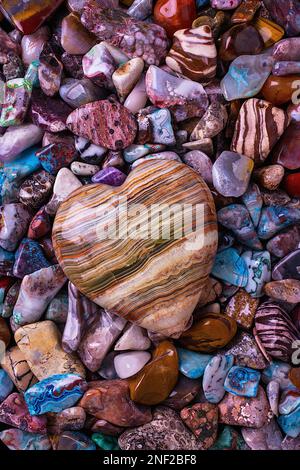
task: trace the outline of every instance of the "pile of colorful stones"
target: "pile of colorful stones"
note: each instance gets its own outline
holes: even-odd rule
[[[0,27],[0,276],[0,444],[14,450],[225,450],[300,450],[300,0],[2,0]],[[96,230],[112,224],[116,209],[112,197],[119,194],[139,203],[201,202],[204,206],[204,245],[189,251],[186,244],[191,240],[133,239],[128,236],[103,241]]]

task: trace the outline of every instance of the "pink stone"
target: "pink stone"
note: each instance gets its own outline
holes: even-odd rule
[[[16,427],[24,431],[35,433],[46,434],[46,423],[47,421],[45,416],[30,416],[26,403],[22,395],[18,393],[13,393],[7,397],[6,400],[1,403],[0,408],[0,422]]]
[[[11,52],[17,55],[19,55],[21,51],[19,44],[13,41],[5,31],[0,28],[0,41],[1,45],[0,50],[0,64],[5,64],[8,60],[9,55],[8,57],[9,52]]]
[[[103,44],[97,44],[90,50],[86,54],[83,58],[82,62],[84,74],[87,78],[89,78],[95,83],[99,86],[105,86],[111,88],[113,87],[112,76],[116,68],[116,64],[111,54]]]
[[[87,139],[97,145],[113,150],[120,150],[127,147],[132,144],[135,138],[137,130],[137,125],[134,117],[124,106],[112,99],[93,102],[86,104],[75,110],[70,114],[67,120],[67,126],[74,134]]]
[[[21,42],[22,52],[22,58],[25,65],[28,65],[34,61],[38,60],[39,58],[45,43],[49,40],[50,34],[49,28],[47,26],[43,26],[34,33],[30,35],[24,35]]]
[[[30,113],[33,122],[42,129],[46,131],[53,132],[60,132],[66,130],[66,122],[68,116],[72,110],[66,103],[61,100],[57,98],[52,98],[45,95],[38,90],[34,90],[32,97],[32,101]]]

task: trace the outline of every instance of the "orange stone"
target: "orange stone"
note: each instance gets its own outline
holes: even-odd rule
[[[278,76],[270,75],[264,85],[261,91],[264,99],[272,103],[273,105],[278,106],[282,105],[291,101],[294,93],[295,93],[295,97],[299,95],[299,89],[298,85],[300,77],[299,75]]]
[[[174,33],[178,30],[183,29],[190,28],[197,15],[195,0],[158,0],[155,6],[154,11],[154,19],[156,23],[163,27],[166,31],[169,37],[172,37]]]
[[[294,385],[299,389],[300,389],[300,368],[291,368],[291,369],[289,373],[289,378],[293,384]]]
[[[0,341],[2,341],[4,342],[6,347],[9,345],[11,337],[10,331],[5,319],[0,317]]]
[[[259,17],[255,20],[254,25],[255,27],[262,37],[266,48],[271,46],[283,38],[285,32],[283,28],[267,18]]]
[[[175,386],[178,379],[178,357],[176,347],[169,341],[165,340],[156,347],[151,362],[144,366],[142,370],[133,377],[128,380],[130,391],[130,396],[133,401],[145,405],[156,405],[166,400]]]
[[[203,352],[212,352],[227,345],[231,339],[235,336],[237,329],[237,324],[235,320],[222,314],[214,313],[208,313],[200,317],[200,319],[193,326],[182,334],[179,340],[184,347],[191,350]]]

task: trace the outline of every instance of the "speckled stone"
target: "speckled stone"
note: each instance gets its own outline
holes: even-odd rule
[[[55,178],[46,171],[42,170],[33,174],[22,183],[19,190],[19,200],[26,206],[30,209],[35,210],[39,209],[48,199],[51,193]]]
[[[15,257],[15,261],[13,271],[14,276],[18,278],[23,278],[25,276],[41,269],[49,267],[50,265],[49,261],[45,257],[43,251],[40,245],[35,241],[28,238],[24,238],[21,242],[16,252]]]
[[[258,307],[259,303],[258,299],[254,298],[247,292],[243,289],[239,289],[239,291],[232,297],[227,305],[225,310],[225,314],[236,320],[240,327],[248,329],[252,326],[255,314]]]
[[[283,258],[298,248],[300,244],[300,226],[295,225],[285,230],[284,230],[270,240],[268,242],[266,246],[267,249],[270,253],[279,258]]]
[[[54,143],[45,147],[35,154],[38,158],[43,169],[53,175],[56,175],[60,169],[64,167],[68,167],[77,155],[77,153],[74,145],[70,144],[62,143]]]
[[[254,369],[264,369],[268,363],[262,354],[254,338],[250,333],[241,331],[237,334],[233,340],[225,349],[222,353],[227,354],[232,354],[235,358],[235,364],[242,366],[250,367]]]
[[[295,279],[283,279],[285,280],[274,281],[267,283],[264,288],[265,293],[269,296],[276,300],[280,301],[284,301],[290,303],[296,303],[300,302],[300,281]]]
[[[203,379],[203,389],[205,397],[210,403],[219,403],[225,395],[224,382],[228,372],[233,365],[234,361],[234,355],[216,355],[210,360],[205,369]]]
[[[216,440],[217,436],[218,422],[218,407],[211,403],[197,403],[181,410],[180,415],[183,421],[187,427],[191,430],[198,440],[199,444],[200,450],[205,450],[212,446]]]
[[[31,416],[27,407],[24,399],[22,395],[18,393],[11,393],[0,405],[0,422],[16,427],[22,430],[27,432],[45,434],[46,432],[46,416]]]
[[[275,419],[273,419],[260,429],[246,428],[247,427],[242,428],[241,432],[244,439],[251,450],[281,450],[281,444],[283,436],[279,428]]]
[[[51,412],[47,414],[47,431],[51,434],[60,434],[64,431],[69,430],[79,430],[83,428],[85,424],[86,420],[86,414],[82,407],[77,406],[73,406],[75,407],[68,408],[58,413]]]
[[[211,160],[205,153],[198,150],[193,150],[186,153],[182,158],[183,162],[185,163],[195,170],[204,180],[207,184],[212,184],[213,180],[212,175],[212,167],[213,165]]]
[[[8,204],[1,206],[0,211],[1,224],[0,231],[0,246],[5,250],[14,251],[22,238],[26,234],[29,223],[31,219],[31,215],[30,210],[23,205],[19,203],[14,203],[12,204]]]

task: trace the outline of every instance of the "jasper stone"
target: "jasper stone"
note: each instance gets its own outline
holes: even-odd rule
[[[258,307],[259,303],[258,299],[254,298],[247,292],[243,289],[239,289],[239,291],[233,296],[231,298],[225,309],[225,314],[230,317],[236,320],[239,326],[249,329],[252,325],[256,311]]]
[[[196,8],[195,1],[191,0],[160,0],[155,4],[154,13],[154,20],[167,31],[169,37],[172,37],[175,32],[180,29],[185,28],[189,28],[196,17]]]
[[[16,427],[24,431],[34,433],[46,434],[46,423],[47,421],[45,416],[31,416],[27,407],[24,399],[22,395],[18,393],[12,393],[0,405],[0,422]]]
[[[243,258],[241,257],[236,249],[231,247],[224,250],[218,252],[215,258],[215,262],[212,270],[212,274],[216,277],[225,281],[228,283],[238,287],[246,287],[248,280],[248,271],[247,266]]]
[[[65,353],[61,347],[61,337],[57,326],[51,321],[42,321],[21,327],[16,331],[15,336],[16,343],[24,354],[27,361],[32,371],[40,381],[52,375],[70,373],[74,373],[84,377],[85,373],[84,369],[78,358],[71,354]]]
[[[22,278],[25,276],[41,269],[49,267],[50,265],[49,261],[45,257],[43,251],[40,245],[35,241],[28,238],[24,238],[21,242],[17,251],[15,255],[16,257],[14,265],[13,272],[14,276],[18,278]]]
[[[264,47],[264,43],[262,38],[254,26],[245,24],[237,25],[232,27],[222,35],[220,45],[220,51],[219,55],[221,60],[228,61],[232,61],[238,56],[259,54]]]
[[[278,23],[283,26],[288,36],[297,36],[300,31],[299,23],[300,11],[300,6],[298,0],[264,0],[264,5],[269,11],[273,19]]]
[[[5,354],[1,360],[1,366],[7,373],[10,377],[16,387],[19,391],[23,393],[37,381],[28,365],[24,355],[21,351],[17,346],[14,346],[6,351]]]
[[[235,337],[229,344],[222,352],[227,355],[233,355],[235,359],[235,364],[237,365],[249,367],[255,369],[264,369],[267,364],[266,360],[258,346],[258,345],[255,339],[250,333],[241,331]]]
[[[189,329],[182,333],[179,342],[185,347],[192,350],[204,352],[211,352],[223,347],[233,338],[237,330],[237,326],[235,320],[220,314],[212,313],[208,313],[201,316],[199,320]]]
[[[108,380],[104,381],[96,381],[89,383],[90,387],[79,402],[79,406],[83,407],[86,412],[94,416],[98,419],[103,419],[117,426],[130,427],[139,426],[151,421],[152,415],[150,408],[134,403],[129,396],[129,388],[127,382],[124,380]]]
[[[137,57],[138,58],[134,58],[119,66],[112,76],[113,83],[118,93],[121,102],[124,103],[125,99],[133,89],[139,80],[143,71],[144,67],[144,62],[142,59]]]
[[[224,382],[228,372],[232,368],[234,361],[234,355],[217,355],[212,357],[212,358],[205,368],[203,379],[203,389],[205,397],[209,403],[219,403],[225,395]]]
[[[44,46],[39,59],[40,64],[38,71],[38,77],[41,88],[44,93],[48,96],[54,96],[59,90],[62,78],[63,70],[63,65],[57,57],[52,47],[47,44]]]
[[[126,450],[172,450],[170,451],[179,450],[196,450],[200,448],[200,446],[196,438],[185,426],[177,413],[169,408],[162,406],[155,408],[153,419],[152,421],[142,426],[127,430],[120,436],[118,442],[121,449]]]
[[[258,164],[263,162],[267,157],[275,144],[283,133],[287,125],[287,118],[284,111],[275,107],[266,101],[260,100],[254,98],[246,101],[242,106],[236,124],[235,131],[231,146],[231,150],[247,156],[252,159]]]
[[[41,434],[34,434],[18,429],[13,428],[4,430],[0,434],[0,439],[10,450],[25,451],[37,451],[41,450],[46,451],[52,449],[50,441],[47,435]]]
[[[168,108],[171,112],[177,122],[179,122],[192,117],[202,117],[208,106],[208,98],[203,86],[199,83],[174,76],[170,74],[162,69],[155,66],[150,66],[146,74],[146,91],[149,98],[154,105],[161,108]]]
[[[95,102],[82,106],[69,115],[67,125],[72,132],[91,141],[95,144],[114,150],[122,149],[133,143],[137,129],[135,120],[132,114],[120,104],[114,101],[104,100]],[[106,115],[106,119],[102,118]]]
[[[132,256],[132,250],[136,250],[136,240],[126,243],[126,255],[120,264],[119,255],[114,262],[111,242],[103,231],[103,240],[99,239],[100,230],[106,225],[106,216],[103,219],[98,206],[104,203],[112,204],[118,194],[118,189],[112,189],[97,184],[85,187],[76,192],[64,203],[57,216],[54,226],[53,236],[57,256],[69,278],[86,296],[109,311],[113,311],[147,329],[171,335],[182,331],[189,319],[192,312],[205,290],[206,280],[212,264],[211,254],[214,255],[216,247],[216,235],[213,202],[205,184],[195,172],[185,165],[172,161],[157,161],[153,160],[137,166],[130,174],[119,190],[125,194],[137,180],[143,180],[143,185],[139,187],[135,197],[142,198],[146,208],[156,201],[154,187],[159,192],[159,200],[188,203],[192,194],[192,200],[204,204],[205,220],[209,221],[209,228],[205,231],[204,246],[199,250],[193,245],[195,249],[186,251],[184,270],[188,266],[196,290],[190,292],[188,303],[186,297],[187,279],[183,284],[179,268],[172,268],[169,261],[165,264],[162,257],[151,261],[152,251],[156,242],[154,238],[152,245],[146,238],[147,249],[143,254],[148,258],[146,267],[140,258],[137,266]],[[172,291],[172,301],[160,303],[158,290],[153,288],[153,298],[149,297],[149,285],[160,285],[165,272],[167,277],[164,283],[164,292]],[[69,263],[72,257],[80,260],[82,248],[86,252],[86,241],[93,253],[88,263],[80,264]],[[79,241],[76,234],[78,229],[78,210],[84,213],[84,220],[95,220],[95,225],[82,228]],[[128,266],[139,269],[134,276],[139,281],[129,285],[124,277],[124,272],[127,272]],[[114,287],[110,286],[108,295],[106,256],[114,281]],[[65,244],[65,229],[70,240],[70,231],[75,230],[73,242]],[[151,194],[142,195],[148,184],[153,188]],[[143,285],[147,282],[147,299],[145,304]],[[194,241],[195,234],[189,234],[185,243],[190,244],[189,240]],[[168,259],[176,263],[176,256],[168,254]],[[157,271],[158,276],[155,281],[151,266]],[[173,275],[169,278],[173,269],[178,273],[175,280]],[[120,282],[116,283],[118,272],[120,276]],[[167,247],[172,240],[164,242]],[[95,200],[98,209],[95,215]],[[174,303],[174,292],[178,300]],[[183,267],[182,250],[180,256]],[[130,203],[136,202],[134,196]],[[97,278],[97,287],[93,285]],[[120,247],[116,249],[120,255]],[[135,309],[131,308],[134,301]],[[195,272],[193,266],[198,266]],[[186,192],[186,185],[190,188]],[[70,257],[70,250],[74,254]],[[139,276],[142,269],[143,276]],[[83,287],[81,282],[85,278]],[[95,236],[98,241],[95,245]],[[124,240],[120,240],[121,246]],[[170,283],[168,288],[168,277]]]
[[[181,29],[175,32],[173,39],[173,44],[166,58],[166,64],[173,70],[182,74],[191,80],[200,81],[207,78],[213,78],[216,73],[216,64],[217,52],[214,40],[210,26],[204,25],[197,28],[189,29]]]
[[[130,396],[133,401],[145,405],[155,405],[165,400],[175,386],[178,378],[178,358],[176,349],[170,341],[161,341],[154,351],[151,362],[147,364],[133,377],[128,380],[130,391]]]
[[[278,300],[284,301],[290,303],[296,303],[300,302],[300,281],[295,279],[285,279],[283,280],[273,281],[266,284],[264,289],[266,294],[273,298],[273,299]]]
[[[51,230],[52,226],[50,218],[45,209],[44,205],[34,216],[31,221],[28,229],[27,236],[28,238],[33,239],[38,239],[48,234]]]
[[[45,147],[36,154],[44,170],[48,172],[53,175],[57,174],[59,170],[63,167],[68,167],[75,158],[77,154],[74,145],[70,144],[58,143],[56,144],[51,144]]]
[[[260,428],[268,422],[270,415],[270,410],[268,401],[263,388],[259,385],[257,396],[252,398],[237,396],[230,393],[226,394],[226,395],[219,405],[219,422],[231,425],[243,426],[253,428]]]
[[[246,428],[242,428],[242,434],[248,446],[253,450],[281,450],[281,444],[283,436],[274,418],[267,424],[260,429]]]
[[[218,211],[218,221],[226,228],[232,231],[238,241],[251,248],[256,249],[261,249],[262,245],[256,234],[255,228],[253,224],[249,213],[245,206],[240,204],[231,204],[223,208]]]
[[[11,337],[9,328],[5,320],[6,319],[4,319],[0,317],[0,341],[4,343],[6,347],[9,345]]]
[[[180,415],[183,420],[185,424],[193,433],[197,438],[199,442],[201,450],[205,450],[212,446],[216,440],[217,436],[218,422],[218,407],[211,403],[197,403],[181,410]]]
[[[30,209],[39,209],[47,200],[50,196],[55,178],[47,172],[42,170],[33,174],[22,183],[19,190],[19,200],[26,206]]]
[[[37,90],[33,90],[30,113],[33,123],[45,131],[54,132],[59,132],[63,131],[67,129],[66,123],[68,115],[71,113],[72,109],[65,103],[60,99],[47,96]]]

